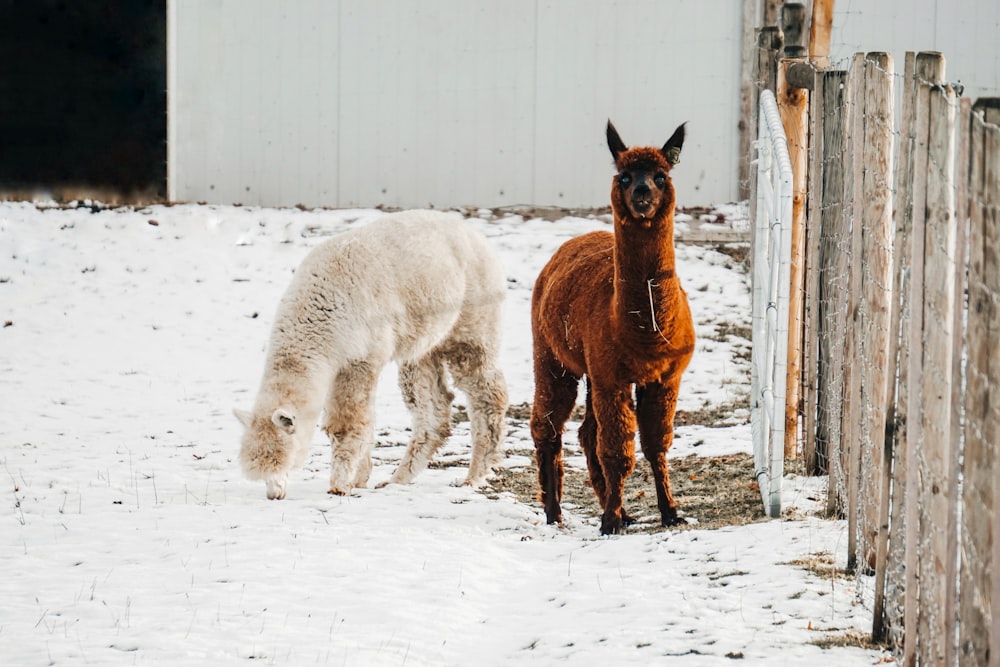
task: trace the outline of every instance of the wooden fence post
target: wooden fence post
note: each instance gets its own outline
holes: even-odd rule
[[[1000,97],[988,97],[986,98],[979,98],[974,105],[973,109],[977,112],[982,113],[986,123],[1000,125]]]
[[[807,30],[806,21],[808,13],[805,3],[801,2],[786,2],[780,8],[780,24],[784,37],[784,58],[801,58],[807,56]]]
[[[862,240],[861,248],[862,260],[859,347],[862,363],[859,368],[860,425],[858,442],[861,467],[859,483],[861,558],[868,569],[874,571],[877,540],[883,532],[880,527],[879,512],[882,489],[883,455],[888,381],[889,325],[890,295],[892,283],[892,169],[894,110],[893,78],[894,72],[892,60],[888,53],[870,53],[865,57],[864,144],[863,157],[864,171],[862,189],[864,206],[860,220]]]
[[[757,80],[758,92],[767,89],[775,93],[777,82],[777,70],[778,54],[782,51],[783,35],[779,27],[771,25],[762,27],[758,32],[758,51]]]
[[[803,341],[803,394],[802,398],[803,420],[802,451],[807,474],[821,474],[817,446],[816,429],[819,395],[822,391],[819,378],[819,320],[821,307],[819,286],[822,202],[822,187],[824,151],[822,144],[824,117],[824,98],[822,94],[822,69],[828,66],[832,20],[833,0],[814,0],[809,35],[810,89],[810,160],[807,191],[808,207],[806,216],[804,314]]]
[[[814,70],[809,103],[810,143],[807,197],[807,219],[811,228],[807,235],[805,293],[807,301],[805,311],[806,321],[803,338],[804,393],[803,398],[804,407],[802,449],[806,475],[817,474],[820,467],[818,459],[816,429],[818,396],[820,392],[818,355],[819,351],[820,310],[820,274],[822,266],[820,262],[823,164],[824,160],[823,129],[825,118],[824,97],[822,92],[823,76],[822,71]]]
[[[851,412],[857,401],[852,392],[852,383],[857,363],[854,341],[856,308],[852,295],[855,279],[860,273],[859,257],[860,227],[854,225],[856,203],[860,201],[862,174],[860,154],[863,69],[863,54],[857,53],[846,76],[843,94],[842,153],[843,172],[839,216],[833,218],[828,249],[833,256],[830,266],[832,273],[827,283],[831,287],[832,317],[827,319],[831,354],[829,373],[824,388],[829,394],[830,479],[828,494],[828,513],[832,516],[847,517],[849,521],[848,536],[848,567],[853,569],[856,549],[856,526],[851,518],[854,513],[851,498],[856,498],[856,476],[851,469],[851,444],[857,417]]]
[[[953,188],[954,157],[953,153],[954,95],[950,88],[943,89],[919,82],[920,89],[927,88],[929,133],[925,200],[915,200],[915,206],[925,206],[924,245],[924,276],[922,296],[923,314],[918,343],[915,338],[911,356],[919,358],[919,372],[910,375],[920,383],[919,414],[911,414],[911,420],[920,422],[921,439],[912,443],[920,456],[920,507],[922,515],[919,550],[920,643],[918,649],[921,665],[942,664],[948,657],[950,643],[948,630],[952,625],[948,612],[947,585],[949,567],[948,526],[956,519],[951,514],[954,487],[950,456],[952,356],[955,243]]]
[[[815,65],[820,68],[825,68],[829,66],[829,57],[834,4],[834,0],[813,0],[809,39],[809,56]]]
[[[996,458],[1000,453],[997,441],[1000,425],[1000,371],[996,362],[996,342],[1000,332],[1000,274],[994,266],[1000,250],[1000,195],[1000,127],[986,124],[981,114],[973,114],[963,99],[963,131],[968,127],[969,153],[969,219],[968,318],[966,336],[966,367],[964,472],[959,612],[959,659],[963,665],[994,665],[1000,662],[1000,631],[997,627],[999,612],[991,609],[991,600],[997,600],[997,535],[994,531],[997,508],[995,482],[999,467]]]
[[[849,274],[845,330],[845,342],[844,397],[841,418],[841,454],[846,487],[846,515],[848,522],[848,569],[853,570],[857,564],[859,478],[858,431],[860,424],[860,368],[863,363],[859,342],[860,285],[863,266],[861,262],[861,226],[864,164],[862,159],[864,130],[864,54],[858,52],[854,57],[849,75],[848,118],[849,135],[845,184],[845,212],[849,233]]]
[[[964,386],[963,359],[965,355],[965,318],[967,283],[967,267],[969,220],[968,186],[970,181],[969,146],[971,103],[968,99],[957,99],[957,94],[952,94],[951,101],[955,103],[953,127],[957,127],[957,136],[953,133],[955,163],[953,173],[953,222],[955,238],[953,292],[951,319],[952,336],[951,361],[950,430],[947,435],[949,463],[948,468],[953,476],[954,490],[949,499],[949,514],[952,520],[948,523],[947,540],[949,550],[946,564],[946,627],[965,631],[958,625],[960,598],[959,580],[960,570],[959,541],[962,537],[958,520],[961,501],[959,477],[962,471],[962,457],[965,445],[963,436]],[[957,664],[960,649],[958,634],[953,632],[949,637],[946,647],[946,661],[950,664]]]
[[[757,34],[757,59],[755,68],[756,78],[756,88],[754,98],[759,101],[759,95],[762,90],[769,90],[775,93],[777,78],[776,66],[777,62],[777,57],[780,52],[783,39],[782,33],[777,26],[771,25],[760,29]],[[756,228],[756,206],[750,201],[749,219],[751,234],[751,246],[755,243],[754,237]],[[756,177],[756,169],[751,169],[749,174],[750,192],[757,192]],[[753,115],[754,122],[753,140],[756,140],[758,119],[755,111]]]
[[[992,125],[987,131],[984,146],[984,193],[987,193],[983,206],[984,228],[989,231],[984,246],[984,254],[989,251],[989,256],[995,258],[1000,254],[1000,99],[994,98],[992,108],[994,113],[986,112],[986,118]],[[990,363],[988,380],[990,385],[989,407],[982,434],[993,434],[993,469],[992,556],[991,568],[986,571],[985,579],[992,579],[991,601],[1000,601],[1000,513],[997,500],[996,482],[999,463],[996,459],[997,442],[995,434],[1000,433],[1000,364]],[[984,275],[989,275],[988,284],[994,307],[990,313],[990,330],[994,336],[1000,334],[1000,279],[994,263],[990,270],[984,268]],[[990,667],[1000,667],[1000,609],[992,612],[992,628],[990,646]]]
[[[907,276],[913,260],[912,241],[912,192],[913,167],[915,52],[907,52],[905,56],[899,143],[896,169],[893,217],[895,229],[892,299],[889,325],[890,347],[886,372],[889,382],[884,447],[883,492],[879,521],[891,530],[880,541],[877,557],[873,625],[873,640],[888,641],[902,649],[904,625],[903,603],[906,571],[902,566],[905,554],[905,525],[906,455],[907,378],[909,351],[909,326],[910,306]],[[891,488],[891,495],[884,490]]]
[[[918,612],[923,606],[922,571],[931,567],[922,563],[921,532],[927,528],[922,515],[923,490],[927,485],[922,478],[922,451],[925,441],[924,385],[922,380],[924,369],[924,329],[927,316],[924,309],[926,228],[928,215],[927,202],[930,133],[929,114],[931,82],[937,84],[944,79],[946,65],[940,53],[922,52],[916,56],[915,67],[913,130],[913,179],[910,191],[912,206],[912,263],[909,301],[911,305],[908,335],[907,401],[906,438],[907,445],[905,517],[906,593],[904,604],[904,665],[915,665],[919,656],[927,654],[926,644],[933,640],[925,633],[924,620]],[[927,615],[939,608],[923,609]],[[927,589],[931,587],[930,574],[928,574]]]
[[[783,0],[761,0],[762,6],[762,25],[776,25],[777,23],[779,11],[782,5]]]
[[[847,254],[842,246],[846,234],[842,231],[844,198],[844,108],[847,89],[847,72],[843,70],[828,70],[817,73],[819,81],[813,96],[817,103],[814,110],[819,131],[814,135],[819,143],[812,151],[820,156],[812,190],[819,195],[818,212],[810,212],[819,253],[816,263],[816,288],[816,415],[814,429],[814,461],[806,461],[809,474],[829,474],[828,492],[831,497],[836,495],[838,466],[832,465],[832,458],[839,455],[840,447],[839,416],[843,399],[844,339],[842,333],[846,316],[846,302],[843,282],[847,277]]]
[[[805,7],[800,3],[786,3],[782,9],[782,28],[786,38],[785,56],[778,69],[777,103],[788,143],[789,156],[793,173],[793,206],[791,240],[791,283],[789,295],[789,336],[786,384],[785,438],[784,447],[786,458],[795,458],[798,453],[798,421],[800,406],[801,387],[800,383],[805,233],[805,196],[808,173],[808,95],[806,90],[789,85],[787,74],[792,64],[805,62],[804,43]]]

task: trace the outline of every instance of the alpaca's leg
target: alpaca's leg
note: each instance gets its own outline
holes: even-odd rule
[[[594,414],[591,393],[591,386],[589,378],[586,379],[585,415],[578,432],[579,443],[585,455],[592,487],[598,499],[602,509],[605,501],[606,488],[603,470],[597,452],[597,422]]]
[[[323,429],[331,439],[332,455],[329,493],[346,496],[354,487],[363,487],[367,482],[372,468],[371,455],[374,444],[374,407],[373,402],[380,367],[367,362],[353,362],[343,369],[336,376],[327,401]]]
[[[504,375],[496,366],[495,361],[480,344],[473,343],[459,343],[446,348],[447,363],[457,387],[465,393],[469,406],[471,429],[472,450],[469,471],[464,484],[479,487],[503,457],[500,445],[504,431],[504,421],[507,405],[507,390]]]
[[[586,406],[584,419],[579,430],[579,440],[586,457],[592,487],[603,511],[606,502],[607,490],[604,473],[600,459],[597,454],[597,421],[594,413],[591,396],[590,383],[588,377],[587,385]],[[623,509],[621,514],[623,526],[631,525],[635,520]]]
[[[534,354],[535,368],[535,390],[530,423],[530,429],[536,449],[541,501],[545,510],[548,523],[562,522],[561,501],[564,470],[562,456],[562,435],[565,423],[569,417],[575,403],[579,379],[567,371],[547,350],[536,347]]]
[[[448,388],[442,361],[434,352],[417,361],[403,364],[399,368],[398,381],[405,403],[411,414],[413,435],[402,460],[387,483],[409,483],[426,468],[436,451],[450,434],[450,411],[453,395]]]
[[[682,524],[686,521],[678,516],[676,503],[671,493],[667,455],[673,439],[673,422],[678,391],[680,382],[679,377],[664,384],[654,383],[637,388],[637,418],[642,450],[652,469],[656,486],[658,507],[661,515],[661,522],[663,526]]]
[[[605,389],[595,385],[593,393],[593,405],[597,423],[597,456],[604,474],[605,490],[601,530],[602,534],[619,534],[623,527],[632,521],[623,509],[623,494],[625,482],[635,466],[635,413],[629,386]]]

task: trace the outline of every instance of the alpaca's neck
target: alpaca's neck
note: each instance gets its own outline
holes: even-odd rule
[[[614,285],[615,313],[621,323],[628,323],[628,330],[652,331],[664,328],[677,310],[671,305],[680,289],[680,284],[676,275],[676,264],[673,237],[673,216],[669,215],[665,221],[648,229],[630,225],[616,224],[615,237],[615,276]]]
[[[675,271],[675,251],[673,237],[673,216],[669,215],[661,222],[647,229],[633,224],[621,224],[616,222],[615,237],[615,279],[616,292],[622,290],[629,292],[632,284],[638,281],[644,283],[649,279],[657,280],[665,274],[673,275]]]
[[[322,407],[322,401],[329,383],[329,373],[319,365],[310,360],[279,348],[272,351],[268,356],[258,398],[258,407],[269,412],[279,407],[288,407],[305,417],[312,419],[319,415]]]

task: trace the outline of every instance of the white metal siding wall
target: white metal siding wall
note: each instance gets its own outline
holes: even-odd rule
[[[607,205],[613,168],[603,131],[609,117],[628,145],[662,145],[680,123],[687,121],[687,139],[673,179],[681,206],[731,201],[736,195],[739,108],[741,15],[739,3],[729,0],[583,2],[565,0],[538,3],[535,169],[535,202],[579,207]]]
[[[338,109],[339,79],[336,6],[319,0],[298,0],[287,4],[275,1],[196,0],[172,2],[168,17],[171,26],[169,135],[172,141],[168,148],[170,198],[179,200],[293,205],[297,203],[332,204],[337,200]]]
[[[727,0],[168,0],[169,70],[168,189],[172,200],[272,205],[387,206],[528,205],[605,206],[612,168],[602,134],[609,116],[629,144],[663,142],[679,122],[688,121],[688,137],[675,180],[681,205],[720,203],[736,198],[742,2]],[[949,80],[961,80],[969,97],[1000,95],[1000,3],[996,0],[848,0],[836,2],[831,54],[835,65],[846,67],[854,51],[890,51],[900,72],[905,50],[939,50],[947,57]]]
[[[849,68],[851,56],[857,52],[888,51],[893,57],[897,74],[902,75],[905,52],[910,51],[939,51],[945,55],[948,81],[962,81],[965,87],[964,96],[972,98],[1000,95],[1000,2],[995,0],[867,0],[837,0],[835,7],[831,44],[831,58],[835,67]]]
[[[339,125],[341,132],[338,205],[346,206],[384,204],[399,206],[489,204],[531,200],[532,188],[530,163],[533,150],[534,32],[534,3],[525,1],[478,3],[456,0],[404,4],[396,0],[365,2],[342,2],[340,49],[342,66]]]
[[[502,0],[488,2],[377,0],[170,0],[169,188],[171,200],[270,205],[388,206],[525,205],[601,206],[607,204],[612,165],[604,138],[604,124],[610,116],[628,144],[662,144],[679,122],[688,121],[688,140],[674,179],[681,205],[731,201],[736,193],[740,34],[739,5],[732,0]]]

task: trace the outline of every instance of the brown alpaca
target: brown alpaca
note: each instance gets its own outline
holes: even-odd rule
[[[618,533],[633,521],[623,509],[623,487],[635,464],[635,434],[637,425],[643,453],[653,469],[662,526],[683,523],[671,493],[666,455],[672,443],[674,415],[681,377],[694,351],[695,335],[687,299],[675,271],[674,228],[675,194],[669,174],[678,161],[685,134],[682,124],[660,150],[653,147],[627,148],[609,120],[606,137],[618,171],[612,182],[611,201],[614,214],[614,233],[595,231],[570,240],[557,250],[535,282],[532,300],[535,393],[530,426],[536,449],[541,494],[548,523],[560,522],[563,473],[561,433],[575,403],[579,379],[587,377],[586,411],[578,436],[587,461],[592,485],[603,509],[601,534]]]

